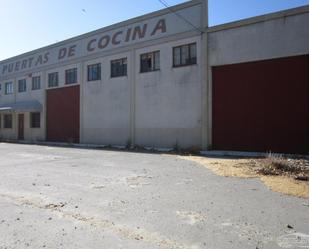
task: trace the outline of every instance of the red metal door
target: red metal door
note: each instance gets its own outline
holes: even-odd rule
[[[258,151],[264,152],[268,151],[288,153],[294,153],[309,154],[309,56],[294,57],[215,67],[213,69],[213,148],[217,150]]]
[[[24,140],[24,114],[18,114],[18,140]]]
[[[80,121],[80,89],[79,85],[75,86],[62,88],[47,90],[47,140],[49,141],[62,142],[79,143]]]

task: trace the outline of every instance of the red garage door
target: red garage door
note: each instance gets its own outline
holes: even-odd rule
[[[79,86],[73,86],[69,87],[47,90],[47,141],[66,142],[70,142],[79,143],[80,111],[80,90]]]
[[[256,151],[264,152],[268,151],[288,153],[294,153],[309,154],[309,56],[299,56],[280,59],[215,67],[213,69],[213,148],[217,150]]]

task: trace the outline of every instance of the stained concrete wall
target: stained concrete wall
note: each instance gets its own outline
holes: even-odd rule
[[[135,69],[136,77],[136,124],[136,144],[144,146],[167,147],[181,146],[179,147],[201,146],[201,117],[202,113],[201,108],[201,58],[200,37],[193,37],[195,38],[184,39],[136,50],[135,64],[139,65],[140,54],[159,50],[161,58],[160,71],[145,73],[139,73],[139,66]],[[197,64],[178,68],[173,68],[173,47],[185,44],[193,43],[197,42]]]
[[[93,60],[86,61],[84,64],[84,68],[81,104],[82,113],[81,122],[81,142],[88,144],[124,145],[129,141],[130,137],[130,82],[128,76],[119,77],[115,78],[111,78],[111,60],[125,58],[129,61],[131,56],[130,52],[126,52]],[[87,81],[87,65],[101,63],[102,72],[101,75],[101,80],[95,81]],[[132,65],[129,62],[128,67],[128,73]]]
[[[200,36],[168,42],[129,51],[85,62],[84,69],[82,96],[82,117],[81,121],[82,143],[92,143],[118,145],[127,145],[131,143],[142,146],[161,147],[166,147],[170,148],[176,145],[182,147],[201,146],[201,95]],[[173,68],[173,47],[197,42],[197,49],[198,53],[197,64],[185,67]],[[141,54],[160,50],[160,71],[140,73],[140,58]],[[110,60],[127,58],[128,64],[128,75],[123,77],[110,78]],[[96,63],[102,63],[102,78],[98,81],[87,81],[87,66]]]

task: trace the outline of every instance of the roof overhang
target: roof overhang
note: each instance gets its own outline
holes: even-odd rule
[[[42,110],[42,105],[40,102],[36,101],[25,101],[23,102],[19,102],[15,103],[5,104],[0,105],[0,112],[41,112]]]

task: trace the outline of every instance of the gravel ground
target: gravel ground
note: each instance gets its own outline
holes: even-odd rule
[[[141,249],[172,248],[246,249],[309,248],[309,200],[284,195],[270,191],[257,179],[241,179],[217,176],[208,169],[197,164],[172,155],[166,155],[83,149],[0,143],[0,249],[9,248],[92,248],[137,248]]]

